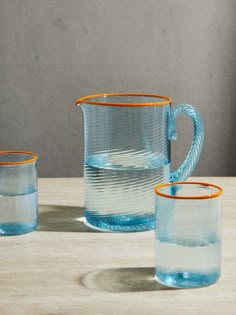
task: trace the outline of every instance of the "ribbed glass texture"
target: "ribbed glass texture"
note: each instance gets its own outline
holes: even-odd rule
[[[120,230],[124,231],[153,229],[154,218],[153,213],[154,206],[153,187],[159,183],[169,181],[169,171],[170,153],[167,128],[168,113],[171,106],[131,107],[84,105],[83,109],[85,117],[85,161],[84,161],[86,218],[89,223],[103,229]]]
[[[35,229],[37,225],[38,210],[37,191],[37,174],[36,161],[23,164],[5,165],[0,165],[0,235],[14,235],[27,233]],[[28,154],[16,153],[8,153],[4,154],[0,154],[0,162],[19,162],[31,159],[34,157]]]
[[[192,288],[206,286],[216,282],[219,278],[221,273],[221,196],[213,198],[199,199],[172,199],[167,197],[156,195],[156,239],[155,243],[156,251],[156,277],[157,281],[165,285],[173,287]],[[161,189],[160,192],[175,196],[192,196],[209,195],[219,191],[211,187],[203,186],[199,184],[194,185],[187,183],[181,186],[179,185]]]

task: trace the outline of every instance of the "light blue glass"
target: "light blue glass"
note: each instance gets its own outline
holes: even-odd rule
[[[154,229],[154,214],[155,204],[153,196],[153,189],[156,184],[166,182],[184,180],[191,174],[198,160],[203,145],[204,131],[203,123],[198,111],[190,105],[180,105],[171,111],[171,98],[157,95],[121,94],[111,94],[85,97],[77,101],[83,111],[84,121],[85,152],[84,161],[86,222],[91,226],[108,231],[140,231]],[[176,139],[175,121],[181,112],[191,116],[194,128],[194,139],[187,158],[176,172],[170,172],[170,140]]]
[[[1,151],[0,154],[0,235],[14,235],[23,234],[34,230],[37,226],[38,211],[37,184],[37,169],[36,165],[37,161],[37,155],[31,152],[15,151]]]
[[[221,197],[223,190],[218,186],[206,183],[185,182],[181,183],[164,184],[156,187],[156,230],[155,234],[156,262],[156,280],[162,284],[172,287],[185,288],[193,288],[207,286],[214,283],[219,279],[221,272]]]

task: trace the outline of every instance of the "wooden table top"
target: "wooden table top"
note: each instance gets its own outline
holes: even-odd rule
[[[222,276],[216,284],[208,287],[196,289],[170,289],[162,286],[153,280],[154,270],[154,231],[135,233],[103,233],[92,230],[85,226],[83,222],[83,208],[84,202],[83,179],[79,178],[69,178],[39,179],[39,225],[37,230],[25,235],[0,238],[1,259],[0,264],[0,315],[42,315],[79,315],[119,315],[123,314],[150,315],[156,314],[195,315],[225,315],[236,314],[236,177],[206,178],[195,177],[194,180],[211,182],[221,185],[225,191],[223,197],[223,257]]]

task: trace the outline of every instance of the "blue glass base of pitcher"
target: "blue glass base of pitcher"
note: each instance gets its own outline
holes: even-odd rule
[[[85,210],[85,217],[86,221],[90,227],[104,231],[117,232],[137,232],[151,230],[155,229],[154,214],[142,215],[105,215],[96,215],[93,211]]]
[[[0,236],[5,236],[25,234],[30,232],[36,229],[37,227],[37,222],[35,222],[31,224],[17,223],[0,223]]]

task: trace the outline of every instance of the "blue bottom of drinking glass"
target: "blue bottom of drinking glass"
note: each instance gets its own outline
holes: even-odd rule
[[[220,272],[210,273],[204,273],[184,272],[156,272],[156,274],[155,278],[158,282],[162,284],[170,287],[183,288],[197,288],[201,287],[208,286],[214,283],[218,280],[220,276]]]
[[[90,226],[103,231],[118,232],[137,232],[142,231],[153,230],[155,226],[154,219],[154,214],[142,215],[137,215],[133,214],[125,215],[99,215],[92,211],[86,210],[85,213],[86,222]]]
[[[0,235],[4,236],[13,235],[18,235],[28,233],[36,229],[37,225],[37,221],[35,224],[35,222],[31,224],[17,223],[0,223]]]

